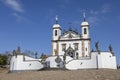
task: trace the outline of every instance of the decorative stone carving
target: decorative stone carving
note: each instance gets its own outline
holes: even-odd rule
[[[99,45],[98,46],[99,42],[96,42],[95,45],[96,49],[98,53],[99,54],[100,54]]]
[[[113,49],[111,45],[109,45],[109,49],[112,55],[114,56],[114,54]]]
[[[62,60],[58,55],[57,58],[55,60],[56,63],[60,63]]]

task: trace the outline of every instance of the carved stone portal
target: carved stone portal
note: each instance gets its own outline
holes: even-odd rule
[[[66,55],[71,57],[74,58],[75,54],[75,50],[70,46],[69,47],[66,51]]]

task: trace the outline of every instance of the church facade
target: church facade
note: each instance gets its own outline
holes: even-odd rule
[[[90,39],[89,28],[90,28],[88,23],[84,18],[84,20],[81,24],[81,29],[82,31],[81,32],[83,33],[79,34],[78,31],[72,30],[70,26],[70,29],[67,31],[65,31],[62,33],[61,29],[62,31],[61,27],[58,22],[58,20],[56,17],[56,22],[53,26],[53,30],[52,43],[52,55],[64,55],[64,53],[65,53],[73,58],[77,58],[78,59],[82,57],[89,57],[90,55]]]

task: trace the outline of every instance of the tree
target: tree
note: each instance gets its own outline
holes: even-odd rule
[[[17,54],[15,50],[13,50],[12,54],[13,52],[13,56],[16,56]]]
[[[42,53],[40,58],[43,60],[45,60],[47,58],[47,54],[46,56],[44,53]]]
[[[22,54],[27,56],[34,57],[34,52],[33,52],[29,50],[25,50]]]
[[[36,51],[35,56],[36,60],[38,57],[38,53]]]
[[[0,65],[7,65],[8,63],[8,57],[9,56],[5,55],[0,54]]]
[[[21,50],[20,47],[18,47],[17,52],[18,55],[21,54]]]

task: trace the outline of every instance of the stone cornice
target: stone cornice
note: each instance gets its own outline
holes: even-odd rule
[[[71,39],[67,40],[69,39],[65,40],[52,40],[52,42],[58,42],[69,41],[79,41],[86,40],[84,41],[89,40],[90,41],[92,39],[88,38],[86,39]]]
[[[58,29],[63,30],[59,27],[55,27],[52,29]]]
[[[87,27],[85,26],[89,27],[89,25],[83,25],[80,27]]]

